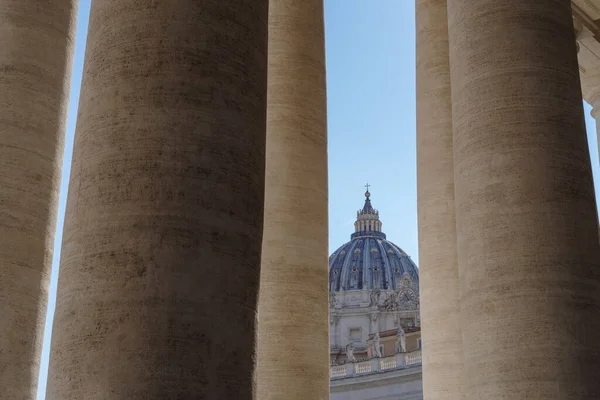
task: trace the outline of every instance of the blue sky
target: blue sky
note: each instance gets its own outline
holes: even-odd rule
[[[417,243],[415,129],[415,61],[414,38],[414,2],[395,0],[325,0],[327,60],[329,157],[329,197],[330,253],[349,239],[357,210],[362,207],[366,182],[370,183],[373,206],[379,209],[384,232],[418,262]],[[64,214],[85,46],[90,0],[80,0],[76,42],[64,162],[48,312],[38,394],[38,400],[45,399],[46,381],[52,319],[54,311]],[[586,103],[585,112],[597,194],[599,198],[599,165],[594,121],[590,116],[590,108]]]

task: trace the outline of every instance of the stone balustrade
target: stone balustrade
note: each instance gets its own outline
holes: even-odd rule
[[[399,353],[393,356],[363,360],[355,362],[347,362],[346,364],[330,366],[330,379],[333,380],[347,378],[364,375],[389,371],[399,369],[408,368],[421,365],[422,361],[421,350],[408,353]]]

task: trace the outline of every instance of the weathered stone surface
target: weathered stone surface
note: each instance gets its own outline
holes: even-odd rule
[[[15,400],[36,399],[36,394],[55,232],[58,196],[70,82],[70,76],[75,32],[76,2],[68,0],[0,0],[0,273],[0,399]]]
[[[162,399],[254,399],[255,332],[263,220],[266,101],[266,66],[268,1],[177,0],[173,1],[101,0],[92,5],[67,210],[52,345],[47,399],[55,400]]]
[[[258,400],[296,399],[325,400],[329,398],[328,274],[327,139],[323,0],[271,0],[269,15],[269,54],[265,218],[259,311],[258,358],[257,372],[258,382]]]
[[[461,399],[462,365],[462,347],[460,321],[459,290],[454,188],[452,130],[452,120],[446,0],[416,0],[416,52],[417,166],[419,246],[422,339],[423,343],[423,391],[425,399],[448,400]]]
[[[492,0],[448,0],[449,38],[453,111],[455,174],[464,359],[467,399],[600,399],[600,315],[600,263],[595,201],[585,128],[570,2],[566,0],[526,0],[503,2]]]

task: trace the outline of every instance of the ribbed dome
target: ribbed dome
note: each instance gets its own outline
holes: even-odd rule
[[[399,247],[386,239],[385,235],[381,230],[382,223],[379,219],[379,212],[372,207],[370,199],[370,193],[366,192],[365,206],[357,212],[357,220],[355,224],[355,232],[351,236],[351,240],[333,252],[329,259],[329,273],[330,291],[374,289],[387,290],[395,290],[402,287],[402,281],[408,279],[418,285],[418,268],[406,253]]]

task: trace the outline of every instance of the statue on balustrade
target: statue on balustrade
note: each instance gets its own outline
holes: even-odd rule
[[[382,356],[380,348],[380,336],[378,332],[376,332],[373,338],[372,343],[372,357],[374,357],[381,358]]]
[[[401,353],[406,352],[405,333],[401,326],[397,331],[396,340],[396,353]]]
[[[354,350],[352,342],[351,342],[346,345],[346,351],[347,361],[350,362],[356,362],[356,359],[353,353]]]

